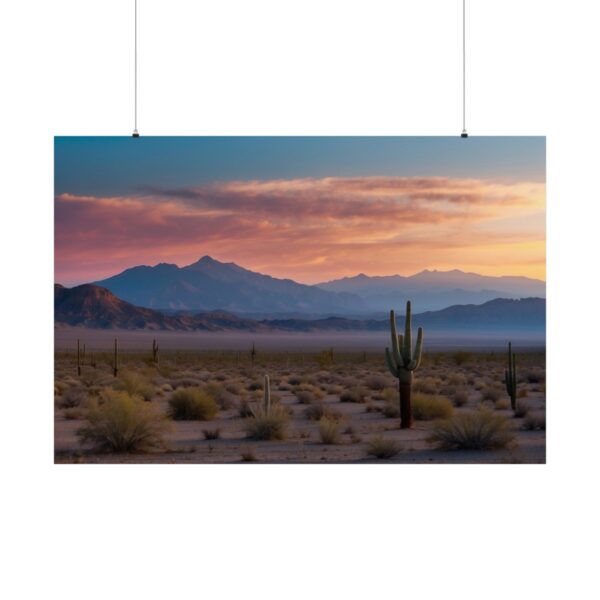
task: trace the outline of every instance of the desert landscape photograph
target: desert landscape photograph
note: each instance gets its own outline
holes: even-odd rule
[[[545,139],[541,137],[483,137],[470,139],[425,137],[55,137],[54,410],[54,462],[59,463],[313,463],[393,464],[546,463],[546,357]]]

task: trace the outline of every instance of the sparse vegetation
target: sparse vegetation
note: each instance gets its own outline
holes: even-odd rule
[[[449,417],[453,412],[453,408],[452,404],[448,398],[438,395],[431,395],[420,393],[413,395],[413,415],[416,420],[431,420]]]
[[[281,407],[276,405],[271,407],[270,411],[265,410],[263,407],[253,410],[252,415],[245,423],[246,432],[248,437],[257,440],[284,440],[286,436],[286,429],[288,424],[289,416],[286,410]]]
[[[338,444],[340,437],[340,428],[339,423],[335,420],[330,419],[326,417],[324,417],[319,420],[318,429],[321,443],[326,444]]]

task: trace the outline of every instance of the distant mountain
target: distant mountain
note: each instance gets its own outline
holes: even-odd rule
[[[281,319],[257,320],[245,318],[223,311],[212,311],[196,314],[165,315],[159,311],[135,306],[118,298],[107,289],[89,284],[79,286],[69,289],[57,284],[55,288],[55,325],[67,325],[103,329],[131,329],[193,331],[239,331],[272,332],[281,331],[298,332],[321,331],[387,331],[389,327],[388,319],[353,319],[338,317],[319,319]],[[453,306],[440,311],[432,311],[413,315],[414,326],[422,326],[430,330],[468,330],[543,331],[545,327],[545,300],[540,298],[527,298],[519,300],[498,299],[479,305]],[[403,317],[399,316],[399,326],[403,326]]]
[[[188,331],[218,331],[233,330],[256,331],[269,330],[269,327],[257,321],[245,319],[220,311],[191,316],[169,316],[155,310],[135,306],[118,298],[107,289],[90,284],[86,284],[69,289],[55,283],[55,325],[81,326],[98,329],[159,330]]]
[[[317,287],[330,292],[343,292],[353,294],[360,297],[368,309],[374,311],[394,308],[401,309],[407,299],[413,300],[413,306],[421,311],[436,310],[458,304],[481,304],[493,299],[506,298],[545,297],[545,281],[525,277],[511,276],[494,277],[465,272],[458,270],[446,271],[426,270],[411,276],[368,276],[363,274],[318,284]]]
[[[120,298],[137,306],[159,309],[223,310],[239,313],[261,312],[274,313],[290,312],[309,313],[325,313],[348,314],[364,310],[364,302],[357,296],[344,292],[327,291],[314,286],[300,284],[288,279],[279,279],[245,269],[233,263],[222,263],[206,255],[195,263],[181,268],[176,265],[163,263],[153,266],[138,266],[128,269],[117,275],[94,283],[108,289]]]

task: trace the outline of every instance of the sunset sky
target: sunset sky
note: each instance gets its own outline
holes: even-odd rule
[[[278,138],[56,137],[55,146],[55,280],[68,286],[101,279],[135,265],[167,262],[184,266],[205,255],[256,271],[305,283],[315,283],[360,273],[371,275],[412,274],[425,269],[458,269],[490,275],[521,275],[545,279],[545,138],[537,137],[316,138]]]

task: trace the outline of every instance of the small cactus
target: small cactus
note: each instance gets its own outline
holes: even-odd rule
[[[510,398],[511,408],[514,412],[516,410],[517,392],[517,383],[516,362],[515,355],[512,351],[512,343],[508,342],[508,365],[505,371],[505,382],[506,390]]]
[[[153,361],[157,366],[159,363],[159,346],[156,340],[157,339],[153,339],[152,349],[153,357]]]
[[[117,377],[118,373],[118,342],[116,337],[114,340],[114,356],[113,369],[113,373],[114,377]]]
[[[385,356],[387,365],[392,375],[399,380],[399,394],[401,423],[400,428],[410,428],[412,424],[411,394],[413,379],[413,373],[419,366],[422,354],[423,338],[423,329],[419,326],[414,353],[412,347],[412,327],[411,304],[408,300],[406,306],[405,329],[404,335],[397,335],[395,312],[390,310],[390,321],[392,345],[392,350],[386,347]]]
[[[267,415],[270,414],[271,408],[271,400],[270,379],[266,373],[264,376],[264,386],[263,409]]]
[[[255,360],[257,353],[254,341],[250,352],[252,366],[252,370],[254,367]]]

